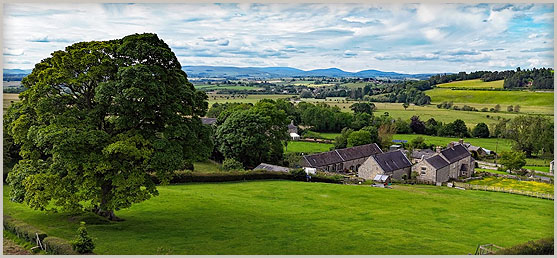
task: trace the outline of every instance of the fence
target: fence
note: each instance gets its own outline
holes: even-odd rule
[[[529,196],[538,198],[554,200],[554,195],[548,193],[544,193],[527,191],[512,189],[505,188],[492,186],[467,184],[467,183],[454,182],[454,186],[456,187],[460,187],[469,190],[477,190],[497,192],[502,192],[521,195]]]

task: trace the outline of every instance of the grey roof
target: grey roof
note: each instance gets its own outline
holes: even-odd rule
[[[290,170],[290,169],[285,167],[274,165],[269,164],[265,163],[262,163],[253,169],[256,170],[265,170],[270,171],[285,172],[289,172]]]
[[[340,163],[346,161],[367,157],[380,153],[382,153],[381,149],[374,142],[373,144],[369,144],[358,146],[342,149],[326,152],[309,155],[303,155],[304,158],[311,167],[320,167],[332,164]]]
[[[423,149],[419,150],[413,150],[411,154],[411,157],[414,158],[418,158],[418,159],[423,157],[428,158],[434,155],[435,155],[436,152],[432,150],[428,149]]]
[[[431,157],[424,160],[430,164],[436,169],[440,169],[449,165],[449,163],[439,155],[435,155]]]
[[[215,123],[216,123],[217,119],[218,118],[201,118],[201,120],[203,124],[207,124],[211,125]]]
[[[458,144],[457,145],[445,149],[441,151],[441,154],[451,163],[455,162],[468,156],[470,156],[470,152],[462,145]]]
[[[288,125],[288,129],[292,129],[297,128],[296,125],[293,124],[293,121],[290,121],[292,122]]]
[[[412,165],[408,158],[399,150],[383,153],[372,156],[382,169],[386,172],[391,172],[400,169],[413,166]]]

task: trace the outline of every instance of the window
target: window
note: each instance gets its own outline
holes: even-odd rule
[[[428,168],[425,167],[421,167],[421,170],[424,171]]]
[[[350,166],[350,170],[354,171],[352,170],[354,170],[354,166]]]

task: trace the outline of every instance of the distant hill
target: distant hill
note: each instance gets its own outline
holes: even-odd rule
[[[234,67],[212,66],[183,66],[182,69],[187,73],[189,77],[207,77],[220,78],[224,77],[228,78],[232,77],[241,78],[266,78],[289,77],[351,77],[374,78],[403,79],[426,79],[435,74],[406,74],[391,72],[387,72],[376,70],[365,70],[353,73],[336,68],[318,69],[306,71],[289,67]]]
[[[376,70],[365,70],[357,72],[349,72],[336,68],[318,69],[306,71],[289,67],[238,67],[216,66],[183,66],[182,69],[187,73],[189,77],[197,78],[201,77],[208,78],[269,78],[292,77],[350,77],[373,78],[396,79],[426,79],[435,74],[405,74],[393,72],[387,72]],[[4,80],[19,80],[31,72],[31,69],[3,69]]]

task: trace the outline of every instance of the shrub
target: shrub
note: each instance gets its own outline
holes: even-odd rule
[[[223,162],[223,169],[226,170],[242,170],[243,168],[243,164],[238,161],[234,159],[225,159]]]
[[[307,174],[304,170],[305,169],[293,169],[295,170],[291,170],[290,173],[293,177],[295,179],[305,179]]]
[[[496,255],[554,255],[554,238],[553,237],[549,238],[540,239],[535,241],[529,241],[529,242],[513,246],[509,248],[502,249],[495,252]]]
[[[30,225],[12,218],[12,217],[5,215],[4,217],[3,224],[5,229],[13,233],[19,237],[25,240],[33,243],[36,241],[37,235],[41,241],[47,237],[46,233]]]
[[[74,255],[79,254],[73,250],[71,244],[67,241],[64,239],[59,238],[55,237],[47,237],[42,241],[43,245],[48,253],[60,255]]]
[[[85,222],[81,221],[80,226],[77,231],[78,234],[75,240],[71,242],[72,248],[76,251],[81,254],[88,253],[92,253],[93,250],[95,246],[92,239],[91,238],[88,234],[87,230],[85,226]]]

